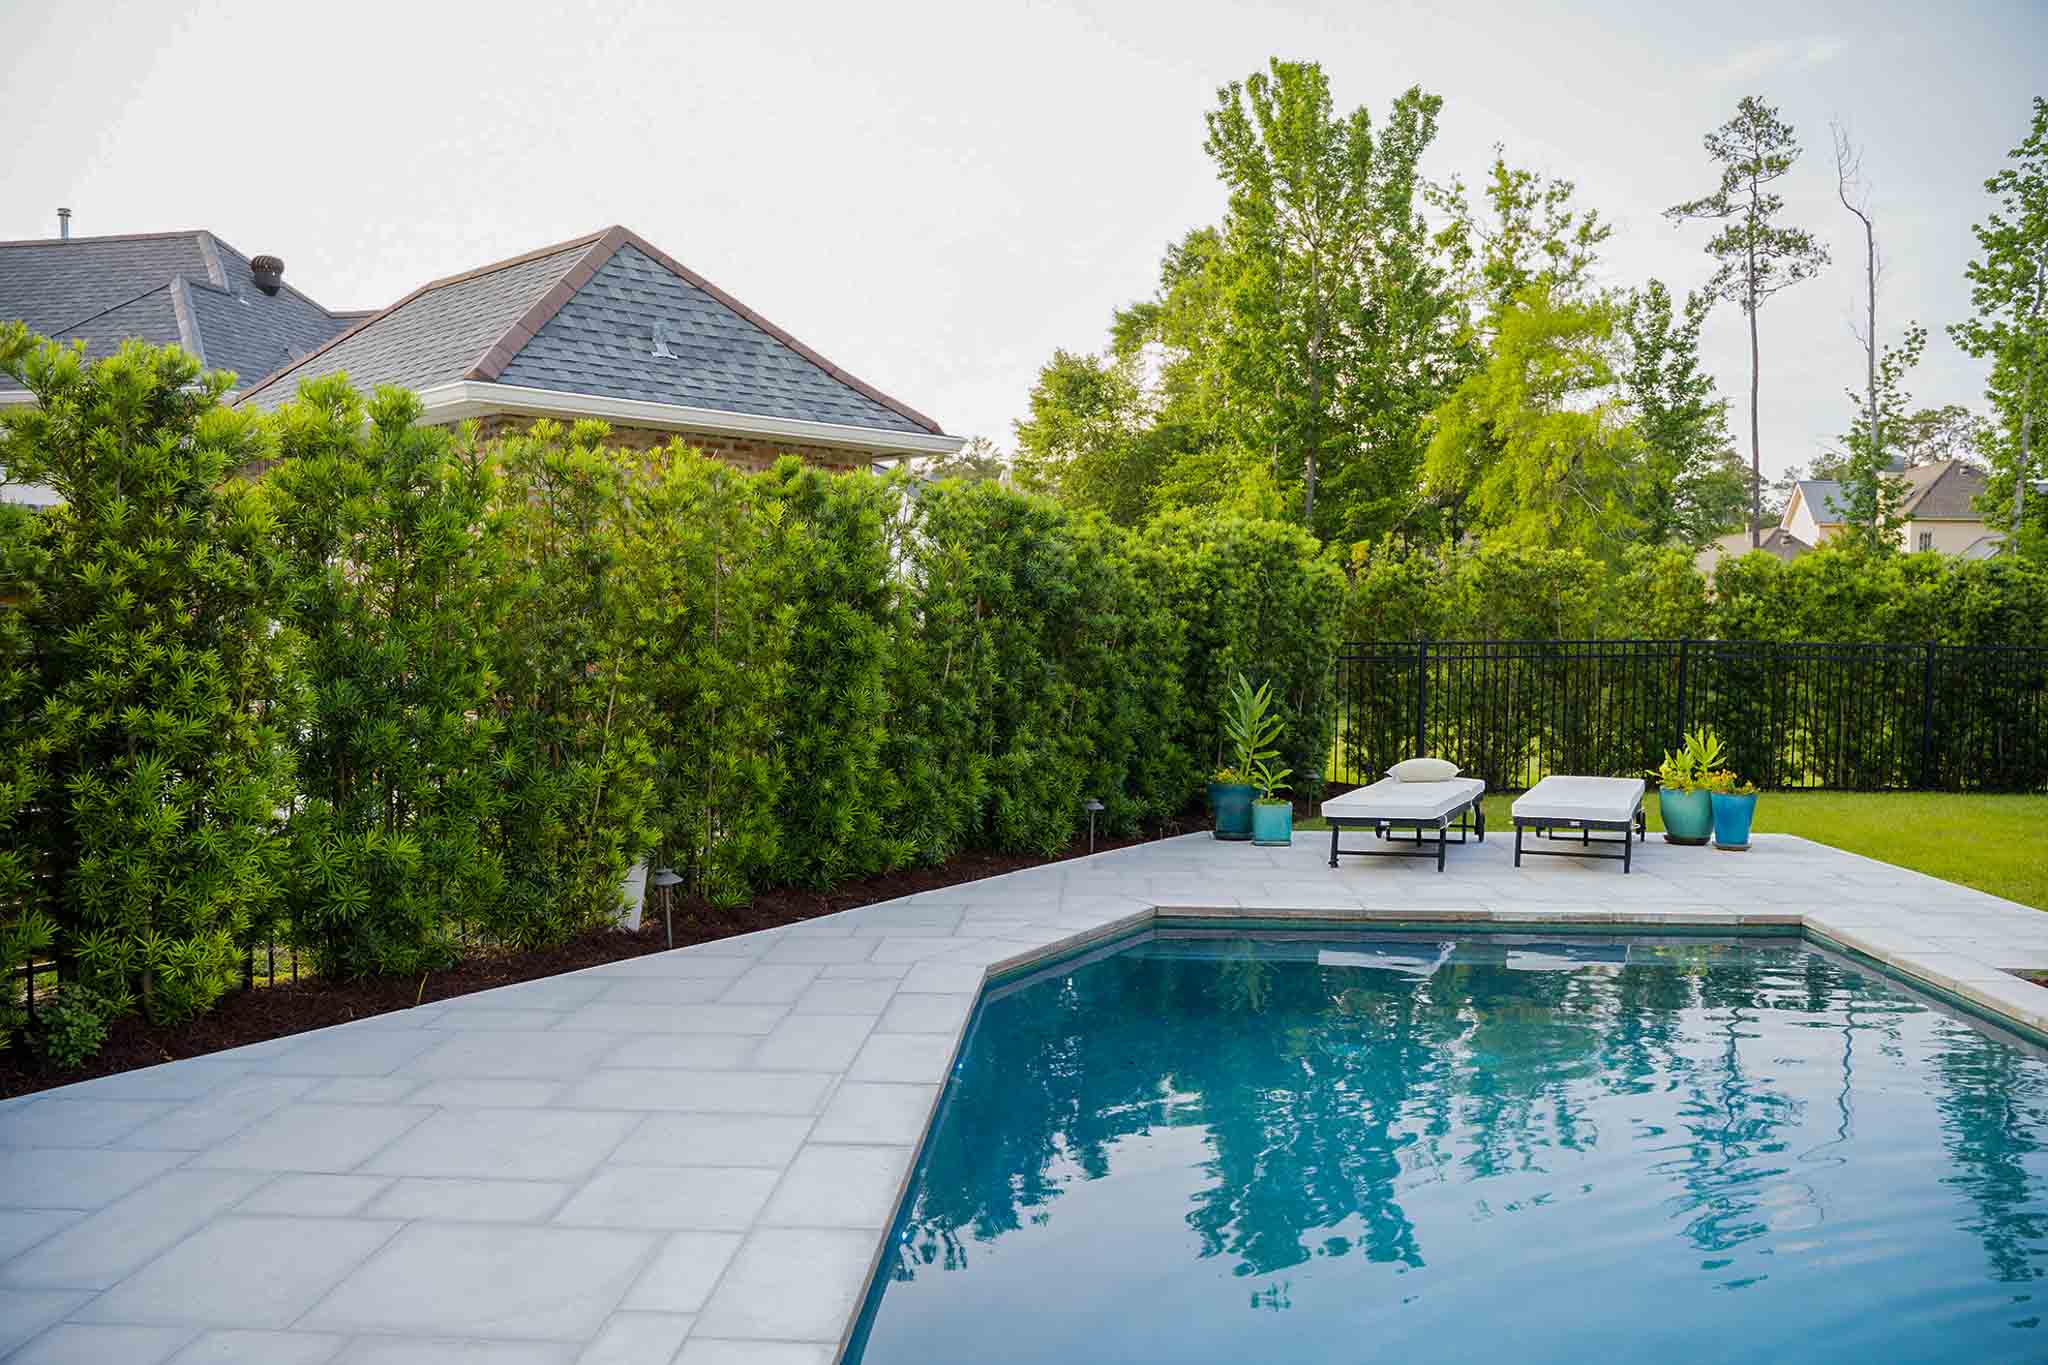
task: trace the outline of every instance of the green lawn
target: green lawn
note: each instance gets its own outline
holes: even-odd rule
[[[1755,829],[1794,834],[1972,887],[2048,911],[2048,796],[1915,793],[1766,792],[1759,801]],[[1489,829],[1511,830],[1508,811],[1513,797],[1495,794],[1485,799]],[[1648,806],[1651,831],[1661,830],[1654,792]],[[1298,829],[1326,829],[1318,819],[1299,823]]]

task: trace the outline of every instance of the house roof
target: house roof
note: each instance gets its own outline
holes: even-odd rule
[[[1738,557],[1751,552],[1750,536],[1747,529],[1721,536],[1710,542],[1695,556],[1695,566],[1702,574],[1711,574],[1715,566],[1724,558]],[[1781,560],[1790,561],[1808,552],[1812,547],[1779,525],[1765,529],[1757,548]]]
[[[849,374],[626,228],[617,227],[429,283],[250,388],[239,401],[263,408],[279,406],[308,378],[344,371],[359,388],[391,383],[416,390],[468,382],[747,415],[756,418],[924,436],[943,436],[936,422]]]
[[[1976,510],[1975,499],[1984,492],[1987,482],[1983,472],[1952,458],[1910,468],[1898,475],[1908,486],[1909,492],[1901,507],[1903,516],[1923,520],[1981,520],[1981,514]]]
[[[327,342],[347,325],[347,314],[332,313],[288,284],[271,296],[256,288],[249,258],[207,230],[132,235],[0,242],[0,319],[22,320],[35,332],[61,340],[83,340],[91,358],[109,354],[128,338],[183,346],[210,368],[234,370],[240,383],[251,382]],[[0,390],[20,390],[12,381],[0,376]]]
[[[1817,523],[1834,524],[1847,521],[1846,500],[1840,481],[1809,479],[1797,481],[1795,485],[1800,497]]]

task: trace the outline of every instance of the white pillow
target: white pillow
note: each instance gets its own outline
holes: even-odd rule
[[[1457,765],[1442,759],[1417,757],[1394,764],[1388,771],[1388,775],[1397,781],[1407,783],[1442,782],[1459,776],[1460,769]]]

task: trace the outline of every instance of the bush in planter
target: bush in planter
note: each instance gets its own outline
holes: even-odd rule
[[[0,415],[0,464],[11,478],[53,485],[64,503],[7,523],[7,572],[30,572],[35,584],[9,604],[0,735],[6,742],[0,817],[9,837],[0,880],[19,884],[24,869],[39,864],[43,899],[0,935],[10,957],[40,943],[55,948],[69,991],[92,992],[101,1021],[140,1004],[156,1020],[179,1020],[205,1010],[230,983],[249,933],[278,906],[286,857],[274,814],[290,799],[292,769],[281,713],[293,677],[292,643],[273,634],[281,595],[269,507],[234,473],[266,453],[258,419],[219,405],[232,376],[207,374],[184,352],[132,343],[88,366],[79,347],[40,341],[15,322],[0,327],[0,367],[39,400]],[[66,1028],[72,1052],[92,1045],[90,1028]]]
[[[1732,771],[1718,770],[1707,774],[1703,783],[1711,800],[1714,843],[1717,848],[1733,850],[1745,849],[1749,846],[1751,829],[1758,790],[1754,785],[1743,781]]]
[[[1687,733],[1683,747],[1675,754],[1667,751],[1653,775],[1657,778],[1660,815],[1669,842],[1689,844],[1705,843],[1711,831],[1711,808],[1706,785],[1708,776],[1726,762],[1726,750],[1711,728],[1704,728]]]

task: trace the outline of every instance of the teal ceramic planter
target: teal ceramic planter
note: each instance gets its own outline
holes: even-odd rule
[[[1748,849],[1757,794],[1739,795],[1712,793],[1711,798],[1714,843],[1716,847],[1723,850],[1738,851]]]
[[[1713,810],[1710,793],[1704,790],[1686,791],[1660,787],[1658,793],[1660,815],[1667,842],[1694,846],[1706,844],[1713,831]]]
[[[1208,795],[1213,824],[1213,837],[1224,840],[1248,840],[1252,838],[1252,820],[1253,788],[1248,784],[1209,782]]]
[[[1253,837],[1252,843],[1262,846],[1285,846],[1291,844],[1292,830],[1292,805],[1285,802],[1266,803],[1254,802],[1251,809]]]

